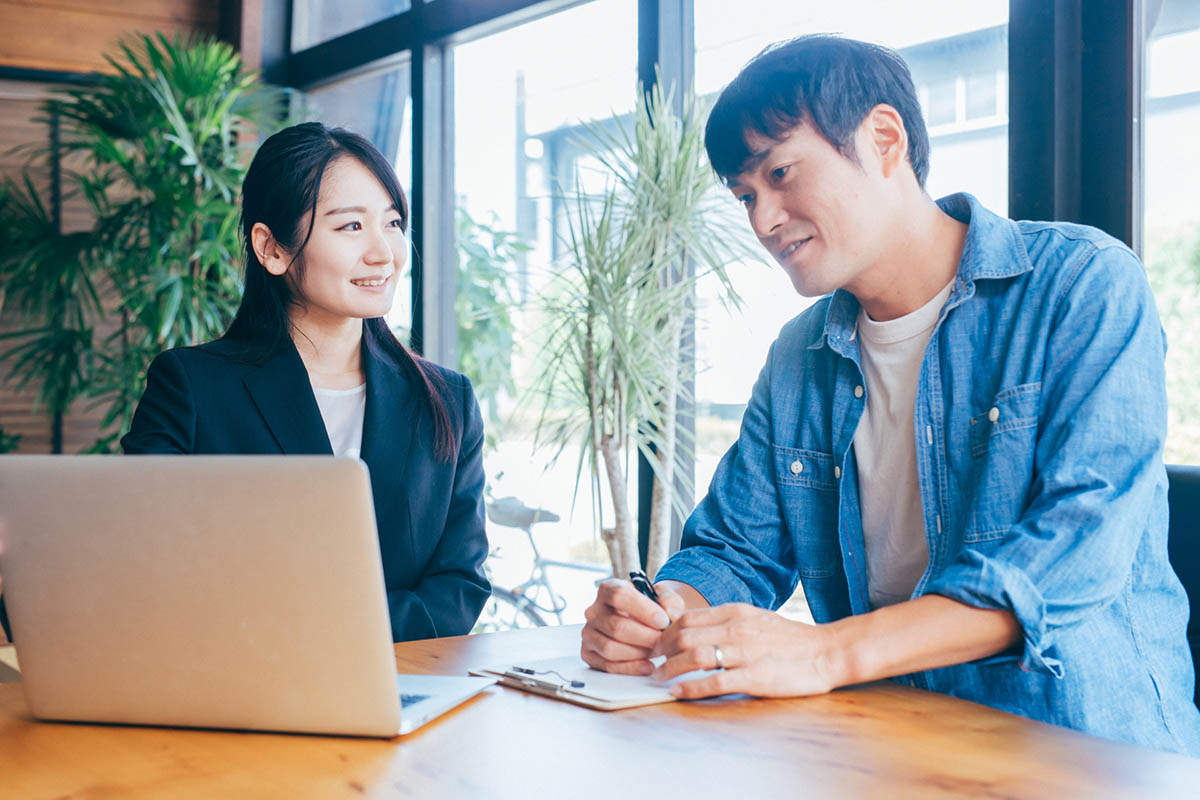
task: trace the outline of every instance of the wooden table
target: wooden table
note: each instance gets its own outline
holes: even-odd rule
[[[252,797],[597,798],[606,800],[818,798],[1195,798],[1200,796],[1200,761],[1094,738],[944,696],[887,684],[859,687],[816,698],[772,701],[728,698],[604,713],[497,686],[412,735],[390,741],[35,722],[29,717],[19,683],[0,683],[0,798]],[[399,671],[459,674],[470,667],[560,655],[578,648],[578,626],[405,643],[395,646]]]

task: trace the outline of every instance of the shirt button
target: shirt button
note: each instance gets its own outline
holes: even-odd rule
[[[992,407],[988,413],[988,418],[991,422],[995,423],[999,419],[1000,413],[998,407]]]
[[[864,396],[864,391],[863,386],[859,385],[854,388],[854,396],[860,399]]]
[[[790,466],[790,470],[793,474],[797,475],[803,472],[804,467],[800,460],[794,460]]]
[[[840,479],[841,473],[840,466],[835,466],[834,471],[835,479]]]

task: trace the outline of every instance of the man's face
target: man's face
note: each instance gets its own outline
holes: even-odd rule
[[[839,288],[848,288],[882,255],[881,229],[886,220],[876,159],[864,125],[854,139],[861,165],[842,154],[808,123],[801,123],[779,141],[750,132],[747,141],[756,156],[752,166],[729,181],[729,189],[746,208],[750,224],[760,241],[786,271],[798,293],[810,297],[821,296]]]

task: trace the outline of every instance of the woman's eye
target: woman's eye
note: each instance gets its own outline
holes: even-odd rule
[[[738,202],[745,206],[749,205],[753,198],[751,194],[743,194],[736,197]]]
[[[403,229],[404,225],[402,219],[398,218],[391,220],[387,223],[389,227]]]
[[[362,227],[360,222],[353,221],[339,227],[337,230],[356,231],[361,230]]]
[[[772,180],[778,182],[784,178],[788,170],[788,166],[781,166],[773,169],[770,174]]]

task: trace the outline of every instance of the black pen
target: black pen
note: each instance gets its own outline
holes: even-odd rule
[[[629,573],[630,579],[633,585],[640,593],[661,606],[657,593],[647,576],[642,570],[636,570]]]

